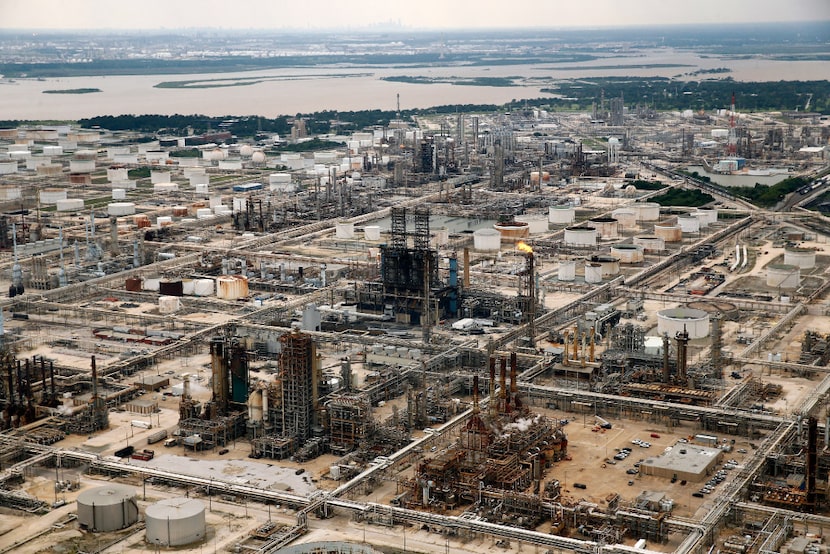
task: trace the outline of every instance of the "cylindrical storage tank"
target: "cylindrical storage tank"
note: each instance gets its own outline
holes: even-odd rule
[[[131,277],[126,279],[125,284],[125,290],[133,292],[140,292],[142,289],[142,279],[138,277]]]
[[[181,297],[184,293],[182,280],[178,279],[161,279],[159,283],[159,293],[163,295]]]
[[[338,222],[336,225],[335,236],[339,239],[354,239],[354,222]]]
[[[618,236],[618,229],[619,225],[617,220],[615,218],[603,217],[599,217],[590,219],[590,225],[596,229],[598,234],[602,238],[614,238]]]
[[[657,225],[654,226],[654,234],[659,238],[663,239],[663,241],[667,243],[680,242],[682,239],[682,229],[680,225],[674,224],[667,224]]]
[[[560,261],[558,271],[558,280],[565,282],[570,282],[575,280],[575,274],[576,262],[572,260],[564,260]]]
[[[159,314],[171,314],[177,312],[181,305],[179,298],[175,296],[159,296]]]
[[[678,225],[680,226],[682,233],[698,233],[700,230],[700,220],[694,215],[690,215],[686,216],[678,216],[677,219]]]
[[[618,275],[620,271],[620,260],[616,257],[608,255],[595,255],[590,257],[590,262],[600,264],[603,278],[612,277]]]
[[[595,247],[597,243],[597,231],[595,227],[567,227],[564,232],[564,243],[569,246],[586,247]]]
[[[112,167],[107,169],[107,180],[110,182],[114,182],[125,181],[129,179],[128,173],[128,169],[125,167]]]
[[[84,209],[84,203],[83,199],[62,199],[64,200],[59,200],[55,203],[57,211],[78,211]]]
[[[798,248],[785,248],[784,253],[784,264],[794,266],[803,269],[810,269],[815,267],[816,259],[816,251],[812,249]]]
[[[480,251],[496,251],[500,250],[501,244],[501,233],[494,229],[489,229],[485,228],[474,231],[473,236],[474,249]]]
[[[641,246],[633,244],[619,244],[611,246],[610,251],[611,255],[617,257],[622,264],[629,264],[644,262],[644,248]]]
[[[0,163],[0,175],[16,173],[18,170],[18,161],[4,161]]]
[[[58,156],[63,154],[63,147],[56,145],[47,145],[43,147],[43,154],[51,156]]]
[[[196,211],[196,215],[197,219],[204,219],[208,218],[213,217],[213,212],[214,211],[209,208],[198,208]]]
[[[638,210],[638,219],[641,221],[655,221],[659,219],[660,211],[660,204],[653,202],[643,202],[641,203],[636,203],[632,206]]]
[[[164,227],[162,226],[172,225],[173,221],[171,216],[158,216],[156,221],[158,227]]]
[[[144,520],[146,527],[146,538],[149,543],[164,546],[180,546],[196,542],[205,538],[205,506],[203,502],[194,498],[166,498],[148,506],[144,514]]]
[[[598,263],[586,262],[585,267],[585,283],[600,283],[602,280],[602,265]]]
[[[638,217],[638,212],[630,208],[620,208],[613,211],[612,214],[613,218],[617,220],[618,224],[622,227],[628,229],[635,227]]]
[[[84,528],[99,532],[108,532],[123,529],[135,523],[138,519],[138,508],[135,490],[131,487],[113,484],[82,491],[77,498],[77,514],[79,524]]]
[[[192,279],[182,279],[182,291],[183,295],[189,296],[194,294],[195,286],[195,281]]]
[[[364,227],[364,234],[365,240],[376,241],[380,240],[381,232],[379,226],[375,225],[369,225]]]
[[[152,185],[153,184],[165,184],[170,183],[170,172],[164,171],[151,170],[150,175]]]
[[[217,277],[216,282],[216,292],[218,299],[237,300],[248,296],[248,281],[246,277],[239,275],[226,275]]]
[[[526,214],[522,215],[515,216],[516,221],[528,224],[529,234],[533,235],[547,232],[549,229],[549,224],[548,217],[543,214]]]
[[[704,207],[698,207],[695,213],[700,221],[700,227],[707,227],[710,225],[717,223],[718,217],[718,213],[717,209]]]
[[[188,206],[176,205],[172,207],[172,215],[175,217],[187,217],[189,213]]]
[[[130,215],[134,214],[136,208],[134,203],[130,202],[114,202],[107,205],[107,212],[109,216],[116,217],[121,216]]]
[[[672,338],[685,329],[688,334],[690,339],[698,339],[707,337],[709,335],[710,323],[709,313],[705,311],[691,308],[682,307],[680,308],[671,308],[658,311],[657,317],[658,325],[658,333],[662,335],[667,333]]]
[[[95,160],[74,160],[70,160],[69,169],[71,173],[90,173],[95,171],[96,165]]]
[[[555,225],[569,225],[573,223],[575,219],[575,208],[569,204],[565,205],[549,206],[548,217],[549,222]]]
[[[67,191],[64,189],[47,188],[40,190],[39,195],[40,202],[43,204],[56,204],[58,200],[65,200],[67,197]]]
[[[149,217],[145,214],[139,214],[133,216],[133,223],[139,228],[147,228],[151,227],[151,223]]]
[[[61,174],[63,170],[63,165],[55,163],[50,164],[40,165],[36,168],[36,173],[39,175],[56,175]],[[3,174],[2,168],[0,168],[0,174]]]
[[[663,238],[656,236],[638,236],[633,238],[633,245],[642,246],[645,253],[655,253],[662,252],[665,248],[665,241]]]
[[[511,222],[496,223],[493,227],[501,234],[501,240],[510,241],[516,241],[529,236],[529,227],[527,223],[516,221],[509,221]]]
[[[112,199],[115,200],[124,200],[126,197],[126,190],[122,188],[116,188],[112,189]]]
[[[438,246],[446,246],[449,241],[449,229],[445,227],[442,227],[435,230],[434,235],[434,244]]]
[[[153,186],[153,192],[157,194],[162,194],[174,192],[178,191],[178,183],[154,183]]]
[[[773,287],[777,287],[781,289],[794,289],[800,286],[800,269],[797,265],[779,264],[772,264],[767,267],[767,286]]]
[[[73,160],[93,160],[97,158],[97,151],[88,149],[79,149],[74,153]]]
[[[204,278],[195,280],[194,285],[194,296],[212,296],[214,293],[214,281],[211,279]]]
[[[152,277],[150,278],[144,278],[142,285],[144,290],[153,291],[159,291],[160,283],[160,278],[156,277]]]

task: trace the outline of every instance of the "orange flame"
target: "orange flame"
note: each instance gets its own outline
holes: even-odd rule
[[[531,254],[534,252],[533,251],[532,247],[522,241],[519,241],[516,246],[519,251],[526,253]]]

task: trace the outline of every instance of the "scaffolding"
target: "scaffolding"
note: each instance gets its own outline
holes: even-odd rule
[[[371,405],[366,397],[362,395],[337,395],[326,403],[326,409],[329,419],[330,448],[333,454],[343,455],[356,449],[360,444],[368,439],[373,427],[371,417]]]
[[[318,400],[318,380],[315,345],[310,335],[295,331],[280,336],[281,350],[278,362],[282,393],[281,429],[283,435],[293,437],[299,446],[312,437]]]

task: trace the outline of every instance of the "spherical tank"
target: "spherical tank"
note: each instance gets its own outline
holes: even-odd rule
[[[539,214],[525,214],[516,216],[515,219],[518,222],[522,222],[527,224],[529,229],[529,235],[538,234],[547,232],[549,223],[547,215]]]
[[[633,238],[633,245],[642,246],[645,252],[650,253],[662,252],[665,248],[665,242],[663,238],[655,236],[638,236]]]
[[[247,158],[251,157],[252,156],[254,151],[252,146],[246,144],[246,145],[241,146],[239,150],[240,156]]]
[[[619,244],[611,246],[610,251],[612,256],[619,258],[620,263],[629,264],[642,262],[644,259],[644,249],[642,246],[633,244]]]
[[[693,213],[692,215],[682,216],[678,216],[677,221],[681,229],[682,233],[698,233],[700,230],[700,220]]]
[[[374,225],[368,225],[364,227],[364,234],[365,240],[376,241],[380,240],[381,235],[380,226]]]
[[[502,240],[509,241],[515,241],[529,236],[530,232],[528,224],[520,221],[509,221],[511,222],[498,223],[494,224],[493,228],[500,233]]]
[[[564,232],[564,240],[565,244],[570,246],[593,247],[597,245],[597,230],[593,227],[567,227]]]
[[[125,528],[135,523],[138,518],[138,509],[135,490],[131,487],[120,485],[113,484],[99,487],[81,492],[77,499],[77,512],[79,524],[84,528],[99,532],[113,531]]]
[[[680,225],[672,224],[665,224],[657,225],[654,226],[654,233],[657,237],[662,239],[666,242],[680,242],[682,239],[682,229]]]
[[[258,150],[253,153],[251,158],[253,163],[261,164],[266,162],[266,154],[262,151]]]
[[[146,530],[146,542],[153,544],[167,546],[174,546],[187,545],[203,539],[206,535],[205,508],[204,503],[196,499],[179,497],[162,500],[147,507],[145,514]]]
[[[590,225],[597,229],[599,236],[603,238],[614,238],[618,236],[618,223],[617,219],[608,217],[599,217],[590,219]]]
[[[337,222],[336,227],[335,234],[337,239],[354,239],[354,222]]]
[[[812,249],[800,248],[785,248],[784,253],[784,264],[798,267],[802,269],[810,269],[815,267],[816,259],[816,251]]]
[[[568,282],[574,281],[575,275],[576,262],[572,260],[564,260],[560,262],[558,270],[558,277],[559,281]]]
[[[575,208],[569,204],[565,205],[549,206],[548,217],[549,222],[555,225],[569,225],[575,221]]]
[[[638,213],[634,210],[629,208],[620,208],[612,212],[613,218],[617,220],[620,226],[627,229],[635,227],[636,225]]]
[[[239,275],[223,275],[216,278],[217,297],[222,299],[235,300],[248,296],[248,282],[246,277]]]
[[[500,250],[501,244],[501,233],[494,229],[485,229],[487,228],[474,231],[473,235],[474,249],[481,251],[496,251]]]
[[[708,313],[702,310],[680,307],[682,308],[671,308],[658,311],[657,317],[658,323],[658,331],[660,335],[667,333],[669,337],[673,337],[685,329],[688,334],[690,339],[697,339],[709,336],[710,322],[710,318]]]
[[[800,284],[800,269],[798,266],[785,264],[772,264],[767,267],[767,286],[776,287],[783,289],[796,289]]]
[[[602,280],[602,265],[598,263],[586,262],[585,267],[585,283],[600,283]]]
[[[659,219],[660,211],[660,205],[654,202],[643,202],[633,204],[637,208],[639,216],[638,219],[642,221],[655,221]]]

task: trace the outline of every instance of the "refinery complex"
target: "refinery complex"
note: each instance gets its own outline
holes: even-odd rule
[[[245,141],[220,130],[200,136],[144,135],[64,125],[0,128],[0,271],[2,348],[0,363],[0,552],[323,552],[518,552],[630,554],[634,552],[819,554],[830,523],[830,255],[828,218],[804,207],[826,191],[828,125],[815,114],[741,114],[733,107],[712,113],[655,112],[604,97],[589,114],[521,108],[499,113],[421,116],[345,135],[329,135],[330,149],[296,153],[280,147],[310,140],[304,120],[294,119],[291,136]],[[720,177],[738,182],[799,176],[808,183],[769,211],[759,208],[718,185]],[[667,192],[706,192],[710,199],[692,206],[662,202]]]

